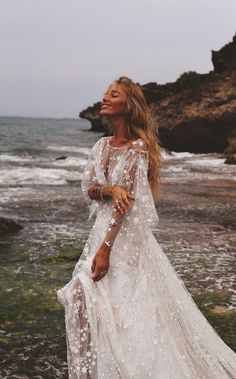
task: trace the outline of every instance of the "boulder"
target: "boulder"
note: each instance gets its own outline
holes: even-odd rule
[[[7,218],[0,217],[0,235],[2,235],[10,233],[14,233],[22,229],[23,227],[15,221],[11,219]]]
[[[61,157],[57,157],[56,160],[63,160],[67,159],[67,156],[59,156]]]
[[[225,149],[224,153],[225,159],[226,157],[225,163],[228,164],[236,164],[236,128],[235,128],[229,137],[228,141],[229,143],[228,147]]]

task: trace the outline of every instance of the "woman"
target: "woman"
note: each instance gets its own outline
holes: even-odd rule
[[[84,196],[90,206],[90,219],[95,212],[97,216],[79,261],[75,267],[71,281],[57,292],[59,301],[65,306],[65,313],[69,378],[111,379],[231,379],[236,378],[236,355],[220,338],[199,310],[179,277],[153,235],[152,230],[158,223],[154,200],[158,197],[160,169],[160,149],[156,134],[155,123],[148,108],[140,86],[127,77],[121,77],[108,88],[103,97],[100,114],[108,121],[113,130],[113,136],[100,138],[93,147],[88,158],[81,184]]]

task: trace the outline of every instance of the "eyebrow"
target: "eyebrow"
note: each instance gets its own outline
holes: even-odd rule
[[[117,90],[111,90],[111,92],[116,92],[120,94],[121,93]],[[107,91],[103,94],[105,94],[109,91]]]

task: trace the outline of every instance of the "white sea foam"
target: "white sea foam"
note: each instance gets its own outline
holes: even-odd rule
[[[76,157],[69,157],[65,159],[54,160],[54,161],[50,163],[54,165],[54,166],[61,167],[75,167],[80,166],[78,167],[85,166],[86,162],[86,159],[84,159]]]
[[[8,163],[33,163],[34,165],[47,164],[59,167],[68,167],[66,166],[76,167],[85,166],[87,158],[72,157],[68,157],[64,159],[61,159],[57,160],[53,157],[54,158],[50,157],[46,158],[47,157],[41,157],[23,156],[7,154],[0,154],[0,162]]]
[[[29,156],[25,156],[25,157],[17,155],[7,154],[0,154],[0,161],[5,162],[28,162],[32,160],[33,158]]]
[[[220,158],[218,154],[195,154],[186,152],[180,153],[174,152],[170,154],[164,153],[163,159],[164,157],[163,176],[165,177],[165,181],[174,181],[190,179],[190,180],[213,179],[227,179],[236,180],[236,167],[232,165],[226,165],[224,162],[225,158]]]
[[[199,154],[197,154],[186,152],[172,152],[168,153],[164,150],[162,153],[163,158],[164,160],[179,159],[189,158],[193,158],[197,156],[199,156]]]
[[[47,196],[48,192],[41,191],[41,189],[36,188],[38,187],[32,187],[29,182],[28,185],[15,187],[10,187],[6,186],[5,188],[0,188],[0,204],[8,203],[10,201],[11,203],[15,202],[19,202],[19,200],[23,199],[27,199],[27,200],[31,199],[35,199],[41,197]]]
[[[227,167],[224,163],[225,159],[223,158],[217,158],[208,156],[204,156],[201,158],[198,157],[191,160],[186,160],[185,162],[190,164],[207,167],[220,167],[222,166]]]
[[[169,160],[174,160],[178,159],[179,160],[183,160],[186,162],[188,162],[196,164],[208,164],[216,166],[224,164],[224,158],[220,158],[218,154],[214,154],[214,153],[210,154],[200,153],[178,152],[171,152],[170,154],[165,151],[162,154],[164,161]]]
[[[76,152],[81,153],[85,155],[88,155],[91,149],[91,148],[86,147],[70,146],[64,146],[52,145],[48,145],[47,148],[47,150],[49,150],[61,152]]]
[[[179,167],[169,166],[162,171],[162,175],[164,179],[165,182],[172,182],[187,181],[189,180],[199,182],[197,181],[206,180],[225,180],[227,179],[232,180],[236,180],[236,175],[231,175],[233,174],[229,171],[219,172],[220,171],[209,170],[204,172],[199,169],[195,171],[189,167]]]
[[[197,154],[186,152],[171,152],[171,154],[166,153],[168,152],[163,152],[162,156],[164,161],[168,162],[172,160],[177,161],[175,160],[179,160],[181,163],[179,164],[182,164],[190,166],[196,166],[208,168],[212,167],[219,168],[223,168],[225,172],[226,170],[227,172],[227,167],[231,167],[224,164],[225,158],[220,158],[218,154]],[[230,171],[236,171],[232,165]]]
[[[62,185],[67,184],[67,179],[72,181],[80,179],[81,173],[77,171],[72,171],[60,169],[42,168],[34,167],[36,168],[21,167],[16,168],[12,168],[4,169],[0,170],[0,185],[27,185],[31,184],[46,185]]]

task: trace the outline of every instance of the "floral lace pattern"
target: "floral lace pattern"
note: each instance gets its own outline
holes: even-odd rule
[[[65,314],[67,345],[68,371],[70,379],[184,379],[236,379],[236,355],[220,338],[199,310],[182,281],[162,250],[152,232],[159,222],[147,176],[148,168],[148,151],[145,142],[141,138],[122,147],[112,147],[109,143],[110,137],[101,137],[91,149],[82,178],[81,187],[89,208],[89,217],[96,215],[95,221],[84,247],[81,257],[76,265],[70,282],[57,291],[58,299],[65,307]],[[124,215],[114,209],[112,200],[99,201],[91,200],[87,192],[92,183],[125,186],[135,197],[128,212]],[[109,241],[111,248],[109,272],[99,281],[95,282],[91,279],[91,266],[93,258],[104,240]]]

